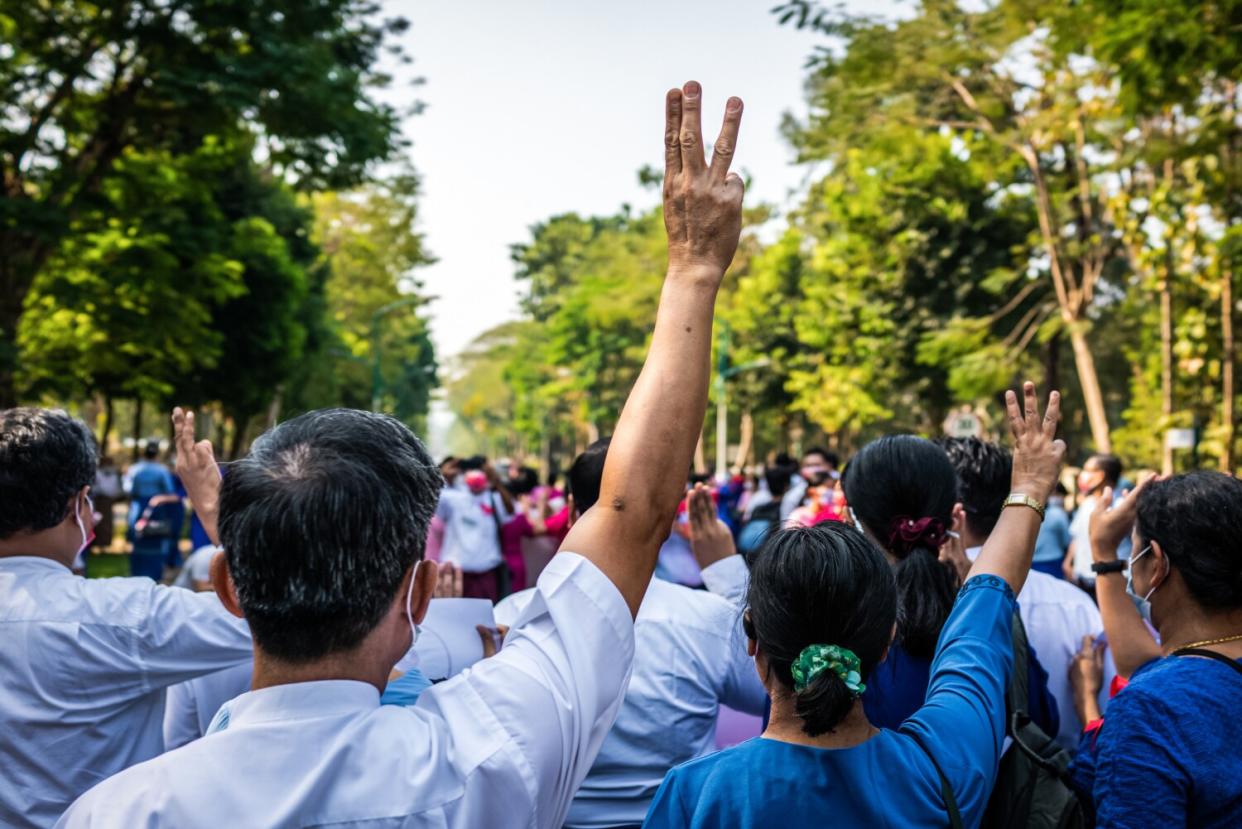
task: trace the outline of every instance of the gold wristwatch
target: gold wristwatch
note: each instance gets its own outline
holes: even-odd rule
[[[1012,493],[1006,497],[1003,503],[1003,508],[1018,506],[1024,506],[1033,509],[1040,517],[1041,521],[1045,518],[1045,505],[1039,501],[1023,493]]]

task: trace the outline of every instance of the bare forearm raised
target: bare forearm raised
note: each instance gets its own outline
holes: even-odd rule
[[[1097,576],[1096,592],[1100,613],[1118,674],[1128,680],[1137,669],[1148,662],[1161,656],[1160,648],[1144,623],[1138,610],[1126,591],[1126,578],[1124,572]]]
[[[1099,574],[1096,579],[1096,593],[1102,619],[1118,673],[1127,680],[1137,668],[1161,655],[1160,649],[1126,590],[1126,573],[1122,571]],[[1121,542],[1132,533],[1137,515],[1138,497],[1152,479],[1141,480],[1137,487],[1115,504],[1111,487],[1105,489],[1091,515],[1089,526],[1090,545],[1093,561],[1103,563],[1116,562]]]
[[[653,572],[659,547],[668,535],[701,430],[707,401],[713,311],[719,285],[737,247],[741,224],[742,181],[728,170],[737,138],[742,108],[740,99],[730,99],[710,166],[704,156],[700,126],[701,88],[692,81],[682,90],[671,90],[666,99],[664,215],[669,244],[669,262],[647,359],[623,410],[609,448],[597,504],[576,523],[561,547],[591,559],[620,589],[632,612],[636,613]]]

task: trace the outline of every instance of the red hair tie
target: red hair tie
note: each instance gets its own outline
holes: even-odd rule
[[[896,516],[890,525],[889,548],[895,554],[905,555],[922,544],[935,550],[948,538],[944,521],[933,517],[924,517],[917,519],[907,516]]]

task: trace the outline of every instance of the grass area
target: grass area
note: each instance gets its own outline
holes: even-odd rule
[[[95,578],[101,578],[130,575],[130,556],[126,554],[103,553],[105,554],[90,554],[87,566],[88,577]]]

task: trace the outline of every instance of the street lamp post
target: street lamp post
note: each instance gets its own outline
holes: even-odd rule
[[[401,308],[412,305],[420,304],[424,299],[419,296],[407,296],[382,306],[374,312],[371,318],[370,335],[372,354],[372,382],[371,411],[376,412],[380,410],[383,381],[382,377],[381,364],[380,323],[385,316]]]
[[[724,481],[727,475],[727,409],[726,380],[747,371],[767,367],[771,363],[767,357],[738,366],[729,366],[729,351],[731,343],[731,329],[727,322],[721,320],[718,347],[718,356],[715,389],[717,400],[716,431],[716,467],[715,474],[717,481]]]

